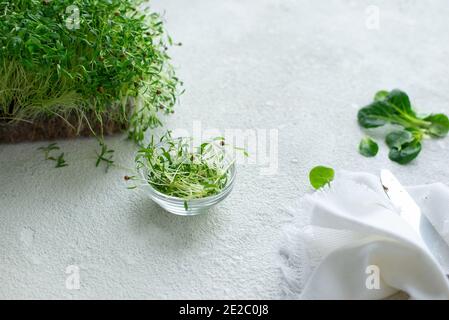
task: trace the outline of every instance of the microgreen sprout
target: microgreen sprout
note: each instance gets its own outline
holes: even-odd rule
[[[56,143],[52,143],[47,146],[38,148],[38,150],[40,150],[44,153],[45,159],[46,160],[54,161],[56,164],[55,163],[55,168],[61,168],[67,166],[68,166],[64,158],[64,153],[59,154],[59,156],[55,157],[50,155],[51,152],[60,149],[59,146],[58,147]]]
[[[61,168],[69,165],[66,162],[64,158],[64,153],[62,153],[55,159],[48,158],[55,161],[56,161],[56,166],[54,167],[58,168]]]
[[[105,164],[105,168],[106,172],[114,163],[113,159],[112,161],[114,150],[108,148],[106,144],[102,141],[100,141],[100,145],[101,149],[99,153],[97,151],[97,156],[96,167],[98,167],[102,162]]]
[[[50,152],[54,150],[58,150],[61,149],[57,145],[56,143],[52,143],[45,147],[39,147],[38,150],[41,150],[44,154],[46,160],[49,160],[50,154]]]

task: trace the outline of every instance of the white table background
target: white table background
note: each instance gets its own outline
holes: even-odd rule
[[[362,133],[355,119],[358,107],[369,102],[378,89],[400,88],[406,91],[421,112],[449,112],[449,6],[446,0],[421,1],[413,0],[379,1],[233,0],[219,1],[201,0],[185,1],[165,0],[154,2],[154,9],[166,12],[167,26],[171,35],[184,45],[170,50],[186,90],[174,115],[166,119],[166,128],[184,128],[191,131],[194,121],[201,121],[204,128],[279,129],[279,169],[276,175],[262,176],[258,165],[245,164],[239,167],[237,184],[230,197],[206,215],[186,218],[171,215],[161,210],[143,194],[127,190],[122,178],[126,171],[115,169],[106,174],[94,166],[97,143],[91,139],[59,142],[69,164],[65,169],[54,169],[36,149],[46,143],[0,145],[0,298],[219,298],[280,298],[282,278],[278,265],[278,248],[282,238],[282,225],[288,222],[293,202],[309,191],[308,172],[314,165],[323,164],[339,169],[363,170],[375,173],[383,167],[392,169],[406,185],[438,181],[449,183],[449,139],[425,142],[422,153],[416,161],[405,167],[388,161],[386,147],[381,142],[381,153],[374,159],[363,158],[356,152]],[[116,162],[132,167],[134,146],[121,137],[108,138],[108,145],[116,150]],[[79,265],[81,289],[69,291],[65,285],[68,265]],[[368,5],[377,5],[380,10],[380,29],[373,30],[366,27]]]

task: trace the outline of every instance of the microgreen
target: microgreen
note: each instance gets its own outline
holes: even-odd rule
[[[54,159],[56,162],[56,166],[54,167],[59,168],[61,168],[67,166],[68,166],[68,165],[65,160],[64,157],[64,153],[62,153],[55,159]]]
[[[139,143],[143,140],[145,131],[161,124],[159,113],[170,114],[180,93],[178,89],[181,83],[175,75],[166,47],[173,41],[168,39],[162,19],[159,15],[148,10],[142,11],[137,7],[143,0],[63,0],[53,1],[31,0],[0,1],[0,123],[15,124],[22,121],[31,122],[37,119],[59,117],[68,121],[76,116],[80,123],[70,123],[73,128],[80,128],[81,123],[86,123],[90,127],[97,125],[103,128],[104,120],[117,122],[121,127],[128,128],[129,138]],[[66,23],[73,12],[66,11],[75,6],[79,9],[79,28],[68,28]],[[98,124],[88,123],[91,118],[97,119]]]
[[[386,138],[386,142],[390,149],[389,156],[390,159],[400,164],[406,164],[416,158],[420,152],[422,140],[427,137],[445,137],[449,131],[449,118],[444,114],[434,114],[424,117],[418,116],[412,106],[409,98],[405,92],[396,89],[391,91],[379,91],[374,98],[374,102],[359,110],[358,115],[358,120],[360,125],[365,128],[374,128],[383,126],[389,123],[400,126],[404,129],[389,133]]]
[[[319,189],[330,184],[330,183],[334,178],[335,173],[333,169],[328,167],[322,166],[316,166],[310,171],[309,176],[309,180],[314,189]]]
[[[367,136],[363,138],[362,139],[359,145],[359,153],[366,157],[373,157],[377,155],[379,148],[378,144],[370,137]]]
[[[46,160],[54,161],[56,164],[55,163],[55,168],[61,168],[67,166],[68,166],[64,158],[64,153],[59,154],[59,156],[54,156],[50,155],[51,152],[60,149],[59,146],[58,147],[56,143],[52,143],[47,146],[38,148],[38,150],[40,150],[44,153],[45,159]]]
[[[224,139],[214,139],[194,147],[192,139],[186,137],[173,139],[171,133],[167,132],[157,143],[152,139],[149,145],[140,149],[136,157],[137,170],[143,172],[145,177],[144,182],[150,184],[153,188],[162,193],[171,196],[184,199],[184,206],[188,211],[188,200],[202,198],[215,195],[222,191],[228,183],[230,176],[230,169],[234,162],[227,157],[226,149],[227,145],[224,143]],[[125,180],[136,180],[132,177],[125,177]]]
[[[114,161],[112,160],[113,156],[114,150],[108,148],[106,144],[102,141],[100,141],[100,145],[101,149],[100,152],[96,152],[97,156],[96,167],[97,167],[102,163],[104,163],[106,172],[108,171],[109,167],[113,165]]]
[[[40,150],[44,153],[46,161],[47,160],[49,159],[50,152],[54,150],[58,150],[60,149],[58,145],[57,147],[57,143],[52,143],[45,147],[39,147],[38,150]]]

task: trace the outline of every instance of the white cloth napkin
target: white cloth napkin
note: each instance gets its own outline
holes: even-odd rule
[[[379,299],[386,298],[400,291],[404,291],[413,299],[449,299],[449,284],[442,268],[413,229],[397,214],[396,210],[384,192],[378,176],[364,173],[339,172],[330,187],[325,188],[303,198],[298,207],[293,210],[293,224],[287,228],[287,240],[281,249],[282,261],[281,267],[284,273],[286,283],[285,290],[289,298],[318,299]],[[449,188],[441,183],[407,188],[424,213],[449,245]]]

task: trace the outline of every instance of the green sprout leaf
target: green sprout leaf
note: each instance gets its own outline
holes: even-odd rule
[[[114,164],[113,157],[114,150],[108,149],[107,145],[104,142],[100,141],[100,143],[101,149],[99,153],[97,151],[97,156],[96,167],[97,167],[102,163],[104,163],[106,172],[108,171],[110,167]]]
[[[361,126],[365,128],[374,128],[379,127],[385,125],[388,121],[389,113],[389,109],[388,105],[383,101],[376,101],[371,104],[359,110],[358,115],[358,121]]]
[[[412,108],[408,95],[404,92],[400,90],[396,89],[390,92],[385,96],[384,101],[388,102],[396,112],[398,114],[403,115],[401,116],[407,115],[414,116],[416,115]]]
[[[396,162],[400,164],[406,164],[410,162],[417,157],[421,150],[421,144],[420,139],[419,132],[412,132],[408,130],[397,130],[388,134],[386,138],[386,144],[390,147],[389,157],[391,160]]]
[[[249,157],[250,156],[248,152],[245,148],[238,147],[234,147],[235,150],[240,151],[242,152],[245,157]]]
[[[389,153],[389,157],[391,160],[403,165],[408,163],[415,159],[418,155],[420,152],[422,147],[420,142],[416,140],[411,141],[413,142],[403,144],[400,148],[395,147],[391,148]]]
[[[52,143],[45,147],[41,147],[37,149],[40,150],[44,153],[44,155],[46,160],[54,160],[54,158],[52,159],[50,159],[50,152],[54,150],[58,150],[60,149],[59,146],[58,147],[56,143]]]
[[[412,142],[414,139],[413,135],[410,131],[404,130],[398,130],[390,133],[386,136],[386,144],[391,148],[401,149],[403,145]]]
[[[365,128],[373,128],[385,125],[385,124],[389,123],[401,125],[407,128],[426,124],[428,123],[417,118],[415,113],[412,108],[408,96],[403,92],[399,90],[394,90],[385,95],[384,90],[380,93],[376,94],[375,101],[369,105],[359,110],[358,115],[358,120],[360,125]]]
[[[57,157],[51,156],[50,154],[52,151],[59,150],[59,145],[58,147],[56,143],[52,143],[47,146],[38,148],[38,150],[40,150],[44,153],[45,159],[46,160],[48,160],[56,162],[55,167],[56,168],[60,168],[68,166],[64,158],[64,153],[62,153]]]
[[[433,136],[439,137],[443,137],[447,135],[449,131],[449,121],[448,117],[444,114],[433,114],[423,119],[426,121],[430,122],[430,126],[428,129],[429,134]]]
[[[59,168],[60,168],[68,166],[68,165],[65,160],[64,157],[64,153],[61,153],[56,160],[56,166],[54,167]]]
[[[370,137],[367,136],[363,138],[362,139],[359,145],[359,153],[366,157],[372,157],[376,156],[379,150],[379,147],[377,143]]]
[[[330,183],[334,178],[335,173],[333,169],[328,167],[322,166],[316,166],[310,171],[309,176],[309,180],[312,186],[316,189],[317,189],[321,188],[327,184],[331,184]]]
[[[375,94],[374,101],[382,101],[386,99],[389,93],[389,92],[385,90],[380,90],[382,91],[379,91]]]

